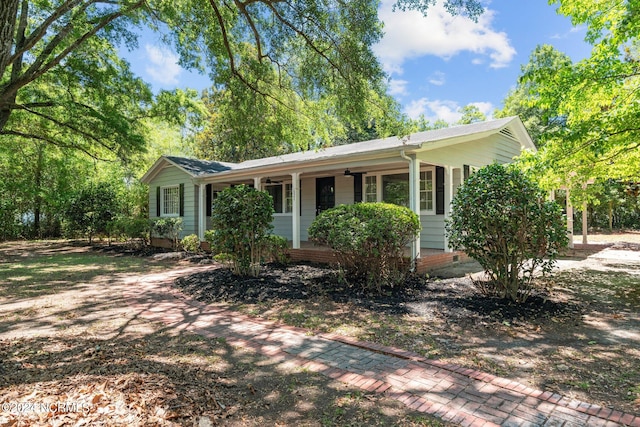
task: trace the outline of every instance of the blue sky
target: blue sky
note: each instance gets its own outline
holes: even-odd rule
[[[463,17],[451,17],[440,4],[431,8],[426,18],[417,12],[392,12],[391,7],[395,0],[382,0],[379,14],[385,25],[385,37],[374,49],[390,77],[388,92],[399,101],[404,112],[414,119],[423,113],[430,121],[441,119],[453,123],[460,118],[458,108],[472,103],[489,116],[501,103],[510,88],[515,85],[522,64],[527,63],[531,52],[538,44],[551,44],[577,61],[589,55],[590,47],[583,41],[586,29],[582,27],[573,27],[569,19],[556,14],[556,6],[549,6],[546,0],[492,0],[485,2],[485,14],[480,17],[477,23]],[[163,45],[155,35],[146,33],[141,36],[139,49],[125,54],[135,72],[153,86],[154,90],[192,87],[201,90],[210,86],[209,77],[182,69],[177,63],[177,56]]]

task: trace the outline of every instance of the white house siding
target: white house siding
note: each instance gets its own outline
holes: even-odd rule
[[[421,215],[420,220],[422,228],[420,236],[420,246],[423,248],[440,249],[444,249],[444,215]]]
[[[163,169],[157,174],[149,184],[149,212],[152,219],[157,217],[156,208],[156,187],[161,187],[184,184],[184,208],[183,229],[180,238],[190,234],[197,234],[197,223],[195,209],[197,206],[197,188],[192,182],[190,176],[175,166],[170,166]]]
[[[305,179],[303,175],[301,179],[301,207],[300,230],[300,238],[303,242],[308,240],[308,229],[315,218],[315,193],[316,189],[315,178],[309,178]]]
[[[288,240],[292,240],[292,215],[274,215],[272,223],[273,227],[272,234],[282,236],[288,239]]]
[[[418,154],[419,159],[427,163],[433,163],[439,165],[447,165],[455,167],[460,167],[463,165],[468,165],[480,167],[485,165],[492,164],[495,160],[499,163],[510,163],[514,157],[520,154],[520,145],[518,142],[501,135],[493,135],[488,137],[475,141],[422,152]]]
[[[343,204],[354,204],[354,181],[355,177],[346,177],[343,175],[336,175],[335,178],[335,205],[337,206]]]

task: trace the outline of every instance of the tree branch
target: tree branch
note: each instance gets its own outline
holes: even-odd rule
[[[30,134],[12,130],[0,130],[0,135],[8,135],[15,136],[27,139],[39,140],[62,148],[66,148],[71,149],[78,150],[82,152],[88,156],[96,160],[109,162],[112,159],[102,158],[88,151],[84,148],[78,145],[72,144],[67,144],[49,137],[41,135]]]
[[[23,106],[19,106],[19,108],[53,123],[61,127],[66,128],[82,136],[87,139],[92,140],[104,148],[112,152],[116,151],[116,147],[110,146],[98,138],[91,134],[69,123],[64,122],[48,115]]]
[[[66,36],[73,28],[73,24],[71,23],[64,27],[59,34],[53,38],[58,41],[54,44],[52,40],[31,67],[20,77],[5,87],[2,94],[5,99],[0,101],[0,106],[6,102],[6,97],[16,92],[22,87],[44,74],[52,68],[56,66],[65,58],[87,40],[115,20],[140,7],[145,3],[145,0],[139,0],[125,10],[120,10],[109,15],[105,15],[102,19],[99,24],[83,34],[49,62],[43,65],[45,57],[49,55],[57,45],[63,38],[59,36],[64,32]]]
[[[13,56],[9,59],[11,63],[19,56],[25,53],[35,45],[40,40],[45,36],[50,26],[57,20],[77,5],[83,1],[81,0],[68,0],[63,3],[44,21],[26,37],[24,45],[20,47],[16,46]],[[89,0],[83,9],[85,9],[95,0]]]
[[[258,31],[253,20],[250,15],[246,8],[247,3],[245,3],[235,0],[234,1],[237,7],[253,32],[254,39],[256,44],[258,59],[261,60],[263,59],[262,46],[261,39]]]

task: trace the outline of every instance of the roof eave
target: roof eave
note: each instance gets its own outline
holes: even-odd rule
[[[325,164],[329,164],[333,161],[340,162],[347,160],[356,162],[383,157],[396,153],[403,151],[412,152],[421,149],[422,143],[404,145],[373,151],[357,153],[349,153],[340,155],[328,156],[314,159],[300,160],[247,168],[234,169],[213,173],[198,175],[199,179],[223,178],[238,177],[259,174],[267,174],[289,170],[296,168],[311,168],[315,166],[321,166]]]

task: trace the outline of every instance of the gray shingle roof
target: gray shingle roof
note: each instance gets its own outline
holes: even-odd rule
[[[203,160],[188,158],[173,156],[165,156],[165,158],[182,168],[193,176],[205,175],[232,169],[236,164],[231,163]]]
[[[494,131],[498,131],[514,120],[514,116],[506,118],[483,122],[415,133],[403,138],[391,137],[331,147],[312,151],[307,151],[247,161],[234,165],[233,170],[251,169],[255,167],[316,160],[366,153],[405,148],[409,149],[416,148],[430,142],[440,141],[463,136]]]
[[[239,163],[230,163],[195,159],[172,156],[163,156],[169,161],[177,165],[195,177],[201,177],[225,171],[241,171],[255,168],[308,162],[357,155],[381,153],[390,150],[405,149],[409,150],[423,147],[428,144],[463,137],[469,135],[478,135],[500,131],[514,122],[514,120],[519,122],[516,127],[524,128],[518,117],[509,117],[500,119],[416,133],[401,138],[391,137],[332,147],[311,151],[300,152],[246,161]]]

